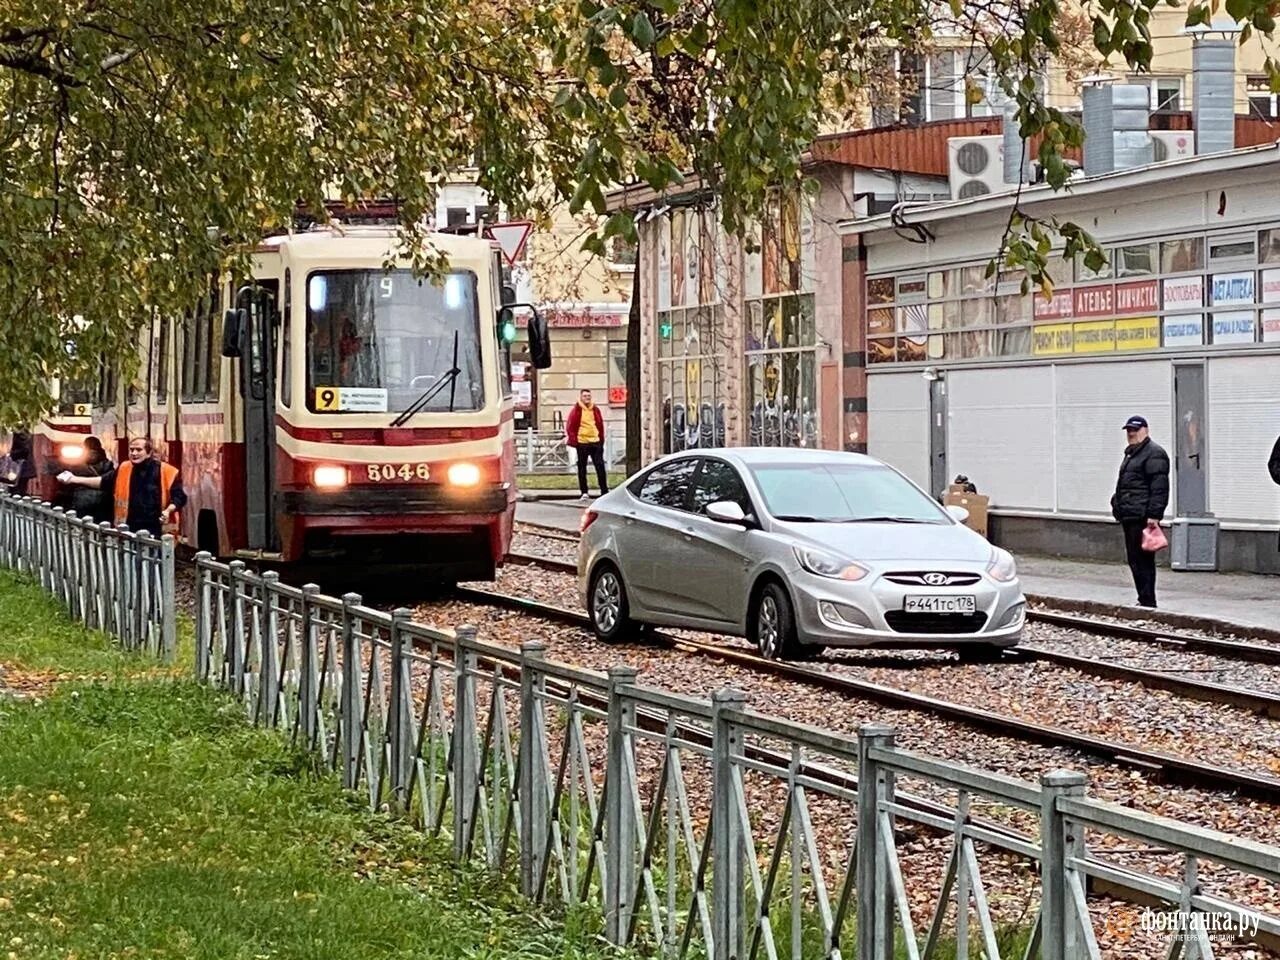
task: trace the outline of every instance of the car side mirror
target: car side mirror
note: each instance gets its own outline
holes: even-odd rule
[[[238,358],[242,356],[242,345],[243,333],[247,323],[247,311],[243,309],[230,309],[225,312],[221,353],[223,357]]]
[[[719,523],[742,525],[746,522],[746,514],[738,503],[731,501],[720,501],[709,504],[706,508],[707,516]]]
[[[966,522],[970,516],[970,512],[967,508],[957,505],[949,505],[944,508],[957,522],[962,524]]]

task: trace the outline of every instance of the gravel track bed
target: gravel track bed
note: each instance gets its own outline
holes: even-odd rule
[[[576,563],[578,558],[578,548],[576,543],[557,538],[543,536],[535,533],[524,533],[517,531],[513,538],[512,552],[543,557],[554,560],[572,563]]]
[[[603,646],[585,631],[547,622],[498,608],[454,601],[416,607],[415,618],[440,624],[475,623],[482,639],[515,648],[524,640],[543,640],[551,658],[600,671],[623,661],[641,670],[640,682],[692,696],[707,697],[716,687],[731,686],[748,691],[748,705],[760,711],[846,733],[852,741],[862,723],[879,722],[896,726],[898,746],[956,762],[992,770],[1034,782],[1046,770],[1077,769],[1089,776],[1089,795],[1137,809],[1280,846],[1280,823],[1276,807],[1207,791],[1163,785],[1137,772],[1079,757],[1075,753],[975,731],[964,725],[912,711],[892,709],[773,678],[748,669],[666,649],[640,645]],[[1280,913],[1280,889],[1205,864],[1201,874],[1205,889]],[[1089,846],[1116,862],[1175,880],[1180,877],[1181,863],[1115,837],[1089,835]],[[920,870],[910,870],[913,903],[924,903],[933,896],[946,842],[925,838],[904,843],[904,850],[921,858]],[[984,878],[999,864],[989,884],[1005,893],[1001,915],[1015,921],[1019,901],[1004,885],[1027,888],[1026,867],[1014,859],[987,855],[983,862]],[[1155,956],[1152,942],[1140,949],[1135,923],[1118,923],[1110,910],[1090,902],[1096,914],[1108,917],[1116,935],[1107,956]],[[1025,811],[975,801],[973,813],[1034,834],[1037,820]],[[902,791],[954,805],[954,793],[921,781],[900,781]],[[849,827],[840,816],[826,821],[814,813],[815,828],[829,845],[842,843]],[[515,584],[499,582],[498,589],[516,593]]]
[[[1141,641],[1099,636],[1080,631],[1043,624],[1031,624],[1025,642],[1057,652],[1095,659],[1121,666],[1175,675],[1204,682],[1280,695],[1280,665],[1249,663],[1213,654],[1159,646]]]
[[[602,671],[622,661],[641,669],[641,682],[703,698],[725,684],[749,691],[749,703],[754,709],[848,733],[852,739],[861,723],[873,721],[895,725],[900,746],[950,760],[997,771],[1034,782],[1042,772],[1060,768],[1079,769],[1089,777],[1089,795],[1268,843],[1280,844],[1280,821],[1275,807],[1203,791],[1165,786],[1136,773],[1081,758],[1071,752],[980,733],[963,725],[911,711],[890,709],[769,677],[747,669],[656,647],[629,645],[612,648],[597,643],[589,633],[494,607],[447,600],[415,605],[415,620],[446,626],[474,623],[483,640],[514,648],[529,638],[545,641],[551,658]],[[1090,906],[1104,958],[1159,956],[1168,942],[1139,928],[1140,907],[1091,897]],[[1025,924],[1028,899],[1039,885],[1031,867],[1016,857],[987,850],[982,856],[983,877],[997,923]],[[903,837],[899,851],[917,924],[927,922],[951,840],[922,833]],[[572,575],[514,566],[500,573],[498,583],[477,585],[578,609],[577,588]],[[811,797],[813,821],[821,849],[831,865],[842,864],[853,829],[849,811],[831,799]],[[1200,873],[1206,890],[1280,913],[1280,889],[1207,866]],[[953,694],[956,669],[990,671],[1010,664],[959,668],[936,653],[900,654],[901,667],[865,668],[840,662],[839,669],[880,670],[893,685],[903,686],[904,671],[914,680],[921,673],[941,674]],[[1089,846],[1121,864],[1174,879],[1180,878],[1181,863],[1113,838],[1090,836]],[[780,785],[752,777],[752,811],[758,811],[758,855],[767,858],[782,807]],[[973,814],[1034,834],[1036,818],[1022,811],[975,801]],[[515,549],[553,557],[577,551],[571,543],[545,538],[521,543]],[[901,781],[900,790],[948,804],[955,803],[954,793],[920,781]],[[194,607],[194,571],[190,565],[179,565],[177,585],[179,603]],[[597,776],[602,773],[605,748],[602,729],[588,726],[588,738]],[[690,802],[705,809],[706,777],[686,772]],[[1219,956],[1274,956],[1249,945],[1222,946]],[[638,757],[642,779],[656,776],[657,758]],[[554,756],[559,735],[552,734]]]
[[[1200,637],[1210,639],[1242,642],[1271,647],[1280,647],[1280,643],[1265,637],[1260,637],[1252,634],[1244,627],[1222,630],[1200,630],[1170,626],[1158,621],[1117,617],[1094,613],[1082,613],[1072,610],[1038,603],[1030,605],[1030,611],[1078,616],[1102,623],[1130,627],[1137,627],[1155,631],[1168,631],[1171,636]]]

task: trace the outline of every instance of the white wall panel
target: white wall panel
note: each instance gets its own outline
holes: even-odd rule
[[[1271,482],[1267,469],[1267,459],[1280,431],[1280,357],[1229,357],[1211,359],[1208,364],[1207,387],[1208,396],[1209,498],[1210,510],[1222,521],[1280,521],[1280,489]]]
[[[967,475],[983,494],[990,496],[993,508],[1053,510],[1054,506],[1053,460],[1054,452],[1054,408],[1053,369],[1052,365],[975,370],[955,370],[948,372],[948,480],[960,473]]]
[[[868,449],[869,454],[897,468],[926,490],[929,486],[928,413],[929,385],[918,372],[868,375]]]
[[[1126,441],[1122,426],[1130,416],[1141,415],[1149,421],[1153,438],[1173,455],[1171,383],[1171,363],[1161,360],[1127,362],[1064,364],[1055,366],[1056,419],[1057,509],[1062,512],[1108,514]]]

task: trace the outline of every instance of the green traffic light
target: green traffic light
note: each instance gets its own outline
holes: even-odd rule
[[[664,323],[660,325],[660,336],[664,339],[670,339],[672,332],[672,325],[669,323]]]
[[[513,342],[516,336],[516,326],[514,322],[509,320],[501,324],[500,331],[500,337],[504,343],[509,344]]]

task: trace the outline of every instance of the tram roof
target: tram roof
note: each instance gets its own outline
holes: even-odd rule
[[[325,225],[308,230],[275,236],[266,239],[257,247],[260,254],[286,249],[293,260],[330,260],[339,249],[343,256],[372,257],[404,259],[396,254],[399,236],[397,228],[388,226],[365,226]],[[427,241],[431,246],[447,255],[473,259],[486,257],[497,247],[495,241],[440,232],[430,232]]]

